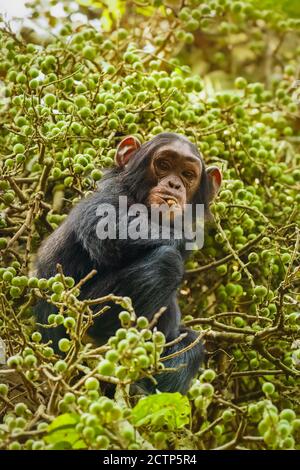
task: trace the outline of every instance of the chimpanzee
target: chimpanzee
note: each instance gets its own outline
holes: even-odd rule
[[[146,316],[149,320],[163,307],[167,307],[157,323],[157,329],[163,332],[167,342],[171,342],[184,332],[186,336],[180,341],[165,348],[164,356],[180,351],[196,340],[198,333],[180,326],[181,314],[177,300],[176,291],[182,280],[186,253],[184,242],[171,237],[167,239],[99,239],[96,233],[98,218],[96,214],[97,208],[102,204],[109,204],[117,208],[120,196],[126,196],[128,208],[135,203],[145,204],[147,208],[155,204],[166,204],[167,210],[175,207],[183,214],[186,204],[204,204],[205,213],[209,214],[209,204],[218,191],[222,178],[220,170],[216,167],[206,168],[202,158],[196,146],[185,137],[174,133],[162,133],[142,145],[133,135],[123,139],[116,150],[115,168],[109,170],[104,176],[95,192],[75,206],[66,219],[43,244],[37,256],[37,273],[39,277],[48,278],[56,274],[57,263],[61,265],[65,275],[72,276],[77,282],[95,268],[98,273],[81,288],[81,298],[98,298],[111,293],[117,295],[130,297],[137,316]],[[157,385],[146,381],[142,382],[147,392],[152,393],[157,389],[163,391],[187,393],[192,378],[196,375],[203,358],[203,345],[198,341],[193,347],[165,361],[165,367],[177,370],[156,374]],[[97,344],[103,344],[120,326],[118,315],[121,309],[118,305],[110,304],[110,309],[95,319],[88,333]],[[64,334],[63,327],[43,329],[44,340],[51,340],[57,351],[57,342]],[[48,315],[53,312],[53,307],[45,302],[38,306],[37,318],[39,322],[47,324]]]

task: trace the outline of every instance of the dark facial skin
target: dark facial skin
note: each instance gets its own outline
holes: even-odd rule
[[[202,169],[200,160],[192,152],[189,145],[178,141],[169,146],[167,145],[160,148],[153,156],[150,167],[151,178],[154,182],[154,186],[151,190],[147,201],[149,205],[157,205],[166,204],[171,208],[177,211],[183,211],[185,204],[191,202],[200,182]]]

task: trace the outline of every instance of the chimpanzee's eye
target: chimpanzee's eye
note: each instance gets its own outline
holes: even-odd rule
[[[157,165],[158,169],[165,171],[170,169],[170,165],[168,161],[166,160],[162,160],[162,159],[157,161]]]
[[[189,180],[192,180],[195,176],[196,175],[192,172],[190,171],[186,171],[182,173],[184,177],[185,178]]]

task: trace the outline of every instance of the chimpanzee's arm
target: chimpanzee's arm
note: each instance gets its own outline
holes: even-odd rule
[[[141,256],[144,256],[147,251],[154,250],[163,245],[176,247],[181,252],[182,240],[174,240],[174,238],[166,239],[151,239],[149,226],[149,237],[145,239],[140,238],[136,240],[130,238],[122,239],[117,238],[113,239],[108,238],[104,239],[100,239],[97,234],[97,225],[100,219],[97,215],[97,209],[102,204],[110,204],[115,207],[117,202],[108,196],[105,196],[101,193],[96,193],[90,197],[84,200],[71,212],[69,223],[71,224],[77,239],[88,253],[91,260],[95,261],[98,266],[117,267],[125,266]],[[117,219],[116,228],[118,234],[119,222]]]
[[[182,281],[183,271],[183,263],[181,255],[176,248],[168,246],[162,246],[158,248],[151,250],[143,257],[136,260],[125,268],[118,270],[113,270],[103,277],[99,276],[95,281],[88,286],[84,292],[84,297],[91,298],[96,298],[111,293],[117,295],[130,297],[137,315],[142,315],[147,317],[151,320],[154,314],[162,307],[168,307],[176,294],[176,290]],[[120,325],[118,317],[120,310],[118,305],[111,304],[111,308],[97,319],[91,328],[90,333],[102,342],[111,336]],[[170,313],[162,317],[159,329],[172,339],[177,336],[177,331],[179,328],[180,316],[180,311],[174,308]]]

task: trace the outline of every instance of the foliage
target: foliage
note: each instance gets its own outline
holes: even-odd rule
[[[1,96],[0,137],[0,335],[8,357],[0,372],[0,411],[3,421],[0,427],[0,448],[16,449],[73,448],[106,449],[188,449],[300,449],[299,388],[300,362],[299,256],[300,178],[298,76],[300,20],[287,17],[284,9],[268,11],[248,1],[210,0],[191,0],[184,2],[155,0],[151,2],[118,2],[120,8],[112,15],[105,2],[78,7],[87,17],[79,24],[68,2],[64,2],[67,17],[61,23],[39,1],[32,2],[33,20],[46,19],[57,33],[39,37],[39,33],[24,28],[16,35],[6,23],[2,26],[0,61]],[[189,260],[181,297],[185,323],[198,330],[206,343],[208,362],[185,396],[164,394],[143,398],[129,395],[129,384],[162,371],[165,339],[144,317],[136,318],[130,299],[113,297],[97,299],[100,315],[109,299],[122,304],[122,328],[102,347],[89,343],[86,333],[93,320],[89,302],[78,298],[84,279],[77,285],[59,269],[56,276],[48,280],[35,278],[33,270],[34,256],[43,239],[61,223],[77,200],[95,189],[106,168],[111,167],[120,135],[135,134],[144,142],[164,130],[183,133],[197,144],[207,162],[221,166],[226,181],[212,209],[216,220],[207,232],[204,247]],[[49,316],[47,329],[63,323],[69,336],[59,343],[65,357],[58,357],[49,344],[42,344],[32,316],[32,308],[40,297],[59,307],[56,315]],[[115,398],[104,397],[105,388],[116,384]],[[105,18],[103,31],[93,23],[94,17]]]
[[[132,413],[133,424],[137,426],[141,426],[149,424],[155,429],[175,430],[180,428],[189,423],[189,416],[191,411],[189,402],[187,398],[178,393],[160,393],[162,394],[151,395],[140,400],[133,410]]]

